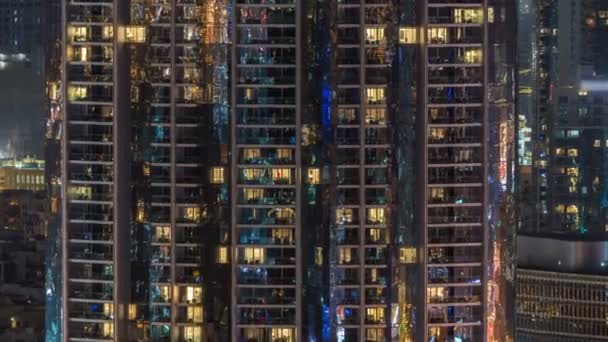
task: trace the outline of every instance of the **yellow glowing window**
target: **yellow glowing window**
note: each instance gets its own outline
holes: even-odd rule
[[[319,266],[323,264],[323,248],[321,247],[316,247],[315,250],[315,264]]]
[[[579,211],[577,206],[575,205],[569,205],[566,209],[566,213],[569,214],[578,214]]]
[[[565,150],[562,148],[556,148],[555,155],[557,156],[561,156],[565,155]]]
[[[354,258],[353,253],[354,254],[351,248],[347,247],[340,247],[338,256],[339,258],[339,264],[346,264],[350,263],[354,261],[353,256]]]
[[[352,223],[353,221],[353,210],[351,209],[347,209],[339,208],[341,209],[336,209],[335,216],[335,223],[338,224],[345,224]]]
[[[104,303],[103,306],[103,311],[105,316],[108,317],[113,317],[114,313],[114,309],[113,304],[109,303]]]
[[[386,112],[385,108],[368,108],[367,110],[366,108],[366,113],[365,120],[367,124],[385,124],[385,116]]]
[[[384,40],[384,28],[380,27],[372,27],[370,28],[366,28],[366,42],[369,44],[378,44],[383,42]]]
[[[88,28],[85,26],[73,26],[68,29],[69,34],[72,38],[73,41],[78,42],[82,41],[86,41],[88,36]]]
[[[147,177],[151,175],[151,166],[149,162],[144,162],[142,166],[142,174]]]
[[[384,308],[376,307],[372,307],[374,308],[367,308],[366,311],[366,320],[373,322],[384,322]]]
[[[454,10],[454,23],[483,23],[483,13],[482,9],[462,9],[458,8]]]
[[[212,167],[210,171],[210,182],[213,184],[222,184],[225,182],[224,173],[224,168],[222,167]]]
[[[57,82],[50,82],[48,88],[49,99],[52,100],[58,100],[59,98],[59,86]]]
[[[382,230],[378,228],[373,228],[368,230],[368,238],[370,241],[371,242],[377,242],[381,240],[382,236]]]
[[[464,62],[470,64],[472,64],[481,63],[482,59],[482,50],[480,49],[469,49],[465,51],[464,58]]]
[[[155,229],[155,237],[157,242],[170,242],[171,238],[171,234],[170,227],[168,226],[156,226]]]
[[[447,28],[429,28],[427,32],[427,35],[429,43],[434,44],[446,43],[447,39]]]
[[[416,257],[417,253],[415,248],[407,248],[403,247],[399,249],[399,257],[400,263],[407,264],[416,263]]]
[[[184,341],[197,342],[201,342],[202,340],[202,332],[201,327],[191,326],[187,326],[183,327],[183,339]]]
[[[403,28],[399,28],[399,43],[404,44],[415,44],[418,42],[417,35],[417,28],[411,27],[401,27]]]
[[[309,184],[320,184],[320,169],[318,168],[309,168],[307,172],[307,179]]]
[[[271,331],[271,341],[274,342],[295,342],[295,337],[293,329],[287,328],[272,328]]]
[[[198,222],[200,221],[200,208],[196,207],[186,207],[184,213],[184,218],[191,221]]]
[[[141,200],[140,199],[137,203],[136,220],[139,223],[143,223],[145,220],[145,211],[144,202]]]
[[[184,93],[184,100],[189,101],[194,101],[201,98],[201,89],[197,86],[185,86],[183,87]]]
[[[114,328],[113,323],[103,323],[103,327],[102,329],[103,331],[103,335],[109,337],[113,337],[114,333]]]
[[[273,182],[274,181],[275,182],[286,184],[291,182],[291,169],[283,168],[279,169],[271,169]]]
[[[571,157],[577,157],[578,155],[578,149],[568,149],[567,152],[568,156]]]
[[[254,181],[258,179],[263,176],[264,169],[256,168],[246,168],[242,170],[245,181]]]
[[[252,188],[245,188],[247,189],[243,189],[243,195],[244,199],[248,201],[252,200],[256,201],[263,197],[264,197],[264,189]]]
[[[198,306],[189,306],[187,309],[187,318],[189,322],[199,323],[202,322],[203,318],[202,307]]]
[[[368,208],[367,211],[367,220],[371,223],[380,224],[384,224],[385,222],[385,213],[384,208]]]
[[[125,42],[134,43],[140,43],[145,42],[146,38],[146,28],[143,26],[126,26],[125,29],[124,34],[124,38]]]
[[[276,150],[277,154],[277,157],[278,159],[289,160],[291,159],[291,150],[289,149],[278,149]]]
[[[384,103],[385,99],[385,89],[383,88],[367,88],[366,91],[367,100],[368,104],[380,104]]]
[[[228,262],[228,249],[226,246],[222,246],[218,248],[217,259],[217,263],[222,264],[227,264]]]
[[[576,167],[569,167],[571,168],[566,168],[566,172],[568,176],[578,176],[579,174],[579,169]]]
[[[79,51],[80,57],[80,61],[85,62],[89,60],[89,47],[80,47],[78,51]]]
[[[105,40],[111,40],[113,37],[113,26],[111,25],[104,25],[102,31],[102,38]]]
[[[293,219],[293,218],[295,215],[293,209],[289,208],[278,208],[275,212],[276,218],[281,219]]]
[[[131,320],[135,320],[137,317],[137,305],[135,304],[129,304],[128,309],[128,319]]]
[[[88,91],[87,87],[81,86],[70,86],[68,89],[68,99],[71,101],[78,101],[86,99]]]
[[[265,249],[263,248],[255,248],[249,247],[244,249],[244,262],[248,264],[259,264],[264,263],[265,255]]]
[[[251,159],[258,158],[261,156],[261,152],[260,149],[246,149],[243,151],[244,157],[247,160]]]
[[[601,140],[597,139],[595,140],[594,141],[594,147],[601,147]]]

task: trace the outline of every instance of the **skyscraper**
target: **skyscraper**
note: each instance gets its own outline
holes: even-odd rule
[[[608,145],[605,112],[608,101],[606,51],[605,42],[608,37],[608,5],[603,1],[536,1],[520,0],[518,18],[519,33],[518,150],[518,194],[520,219],[517,252],[518,256],[516,301],[517,341],[586,341],[607,339],[603,324],[596,324],[598,317],[605,316],[606,295],[602,285],[606,282],[606,257],[603,252],[607,240],[606,209],[607,181],[606,149]]]
[[[68,340],[165,341],[507,341],[513,338],[510,296],[512,292],[513,199],[514,75],[514,5],[511,1],[467,0],[408,0],[398,4],[381,0],[311,2],[251,0],[144,0],[120,1],[64,2],[64,34],[63,209],[63,337]]]

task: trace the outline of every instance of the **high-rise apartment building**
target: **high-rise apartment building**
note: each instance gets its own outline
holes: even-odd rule
[[[513,215],[514,61],[514,3],[504,0],[408,0],[397,3],[381,0],[302,2],[291,0],[118,0],[64,1],[63,111],[63,290],[63,340],[82,341],[512,341]]]

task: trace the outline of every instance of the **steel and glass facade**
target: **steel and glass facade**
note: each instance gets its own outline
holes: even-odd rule
[[[509,26],[514,7],[503,1],[405,1],[401,4],[380,0],[315,2],[248,0],[65,1],[64,6],[64,34],[63,239],[63,327],[65,340],[164,341],[491,341],[512,339],[509,306],[512,228],[511,207],[513,147],[513,49]]]

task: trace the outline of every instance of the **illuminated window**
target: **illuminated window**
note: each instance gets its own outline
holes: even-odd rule
[[[577,157],[578,155],[578,149],[568,149],[567,151],[567,155],[570,157]]]
[[[140,199],[137,203],[136,220],[139,223],[143,223],[145,220],[145,211],[144,202],[141,200]]]
[[[137,305],[135,304],[129,304],[128,307],[128,319],[131,320],[135,320],[137,317]]]
[[[187,316],[188,322],[201,323],[203,319],[203,316],[202,307],[198,306],[189,306],[187,309]]]
[[[113,337],[114,333],[114,328],[113,323],[103,323],[103,329],[102,327],[103,332],[103,336],[106,336]]]
[[[272,328],[271,331],[271,342],[295,342],[295,335],[293,329],[287,328]]]
[[[368,208],[367,211],[367,219],[369,223],[380,224],[384,224],[385,222],[385,213],[384,208]]]
[[[244,168],[242,171],[243,177],[246,182],[258,182],[259,180],[263,175],[265,170],[264,169],[256,168]]]
[[[197,86],[185,86],[183,87],[184,91],[184,100],[187,101],[195,101],[201,99],[201,89]]]
[[[156,242],[170,242],[171,238],[171,234],[170,227],[168,226],[156,226],[155,229],[155,236]]]
[[[567,133],[567,137],[570,138],[578,138],[580,134],[579,130],[568,130]]]
[[[369,323],[383,323],[385,319],[384,310],[384,308],[378,307],[374,307],[370,308],[366,308],[366,321]]]
[[[345,224],[352,223],[353,221],[353,210],[351,209],[347,209],[339,208],[341,209],[336,209],[335,216],[335,223],[338,224]]]
[[[434,44],[442,44],[447,42],[447,28],[429,28],[427,32],[428,39],[429,43]]]
[[[151,175],[151,166],[149,162],[144,162],[142,166],[142,171],[143,175],[147,177]]]
[[[323,263],[323,248],[321,247],[316,247],[315,250],[315,264],[319,266],[321,266]]]
[[[495,18],[495,14],[494,9],[493,7],[488,7],[488,22],[490,23],[494,23]],[[483,19],[484,18],[480,18],[480,23]]]
[[[382,238],[382,230],[377,228],[373,228],[368,230],[368,240],[371,242],[379,242]]]
[[[367,110],[366,108],[366,113],[365,120],[367,124],[384,124],[386,123],[385,119],[386,109],[384,108],[368,108]]]
[[[245,149],[244,148],[243,153],[245,160],[249,160],[262,157],[261,156],[261,152],[260,149],[254,149],[248,148],[250,149]]]
[[[385,103],[385,89],[383,88],[367,88],[366,90],[367,102],[369,104],[381,104]]]
[[[224,246],[220,246],[218,249],[217,258],[217,263],[222,264],[227,264],[228,262],[228,247]]]
[[[371,44],[379,44],[383,42],[384,42],[384,28],[380,27],[372,27],[370,28],[366,28],[366,43]]]
[[[348,264],[355,261],[352,249],[348,247],[341,247],[339,248],[338,259],[338,263],[341,264]]]
[[[210,182],[213,184],[222,184],[225,182],[224,173],[224,168],[220,167],[212,167],[210,171]]]
[[[399,29],[399,43],[404,44],[415,44],[418,42],[417,37],[417,29],[412,27],[403,27]]]
[[[464,58],[464,62],[470,64],[474,64],[481,63],[483,54],[481,49],[468,49],[465,51]]]
[[[111,25],[104,25],[102,31],[102,36],[103,40],[111,40],[113,37],[113,26]]]
[[[243,262],[247,264],[260,264],[264,263],[265,255],[265,249],[263,248],[255,248],[249,247],[244,249],[244,255]]]
[[[601,140],[597,139],[595,140],[594,141],[594,147],[601,147]]]
[[[191,304],[200,303],[202,294],[202,290],[200,287],[188,286],[186,289],[185,302]]]
[[[483,23],[483,11],[480,9],[462,9],[458,8],[454,10],[454,23]]]
[[[183,339],[184,341],[197,342],[201,342],[202,340],[202,332],[201,327],[193,326],[187,326],[183,327]]]
[[[284,184],[290,184],[291,182],[291,169],[283,168],[279,169],[271,169],[272,177],[272,178],[275,183]]]
[[[276,150],[277,154],[277,159],[290,160],[291,160],[291,150],[289,149],[278,149]]]
[[[196,207],[188,207],[184,208],[184,213],[183,218],[189,221],[196,222],[200,222],[200,217],[201,219],[200,212],[200,208]]]
[[[143,26],[126,26],[125,29],[124,34],[124,38],[125,42],[132,43],[140,43],[145,42],[146,38],[146,28]]]
[[[416,249],[414,248],[407,248],[403,247],[399,249],[399,259],[400,263],[405,264],[409,264],[416,263]]]
[[[196,37],[196,33],[197,31],[196,26],[192,25],[187,25],[183,27],[184,40],[187,41],[191,41],[195,39]]]
[[[114,307],[112,303],[104,303],[103,306],[103,311],[105,316],[108,317],[113,317],[114,315]]]
[[[85,100],[87,96],[88,91],[87,87],[81,86],[69,86],[68,89],[68,100],[73,101],[78,101]]]
[[[69,36],[70,35],[71,36],[73,41],[78,42],[86,41],[88,36],[88,28],[85,26],[73,26],[68,29]]]
[[[320,184],[320,169],[318,168],[309,168],[307,172],[307,179],[309,184]]]
[[[254,188],[247,188],[243,189],[243,194],[244,200],[249,201],[257,201],[262,198],[264,197],[264,189]]]

